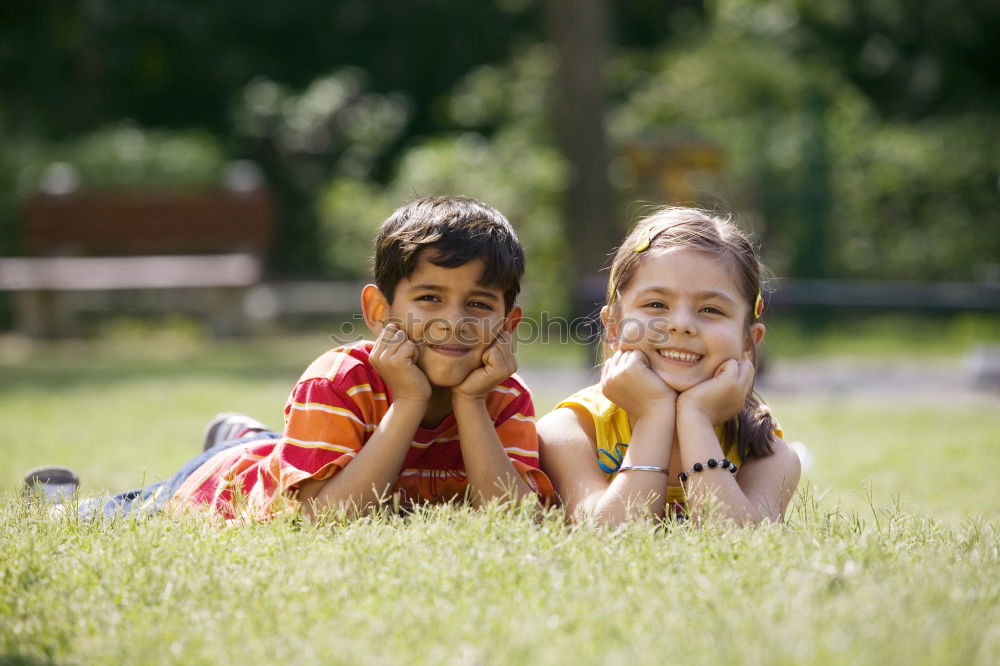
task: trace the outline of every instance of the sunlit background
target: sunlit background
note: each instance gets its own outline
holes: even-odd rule
[[[5,486],[13,487],[22,465],[68,461],[62,448],[25,449],[23,439],[65,441],[68,433],[111,431],[118,441],[138,440],[177,407],[176,440],[220,409],[264,410],[272,423],[298,371],[335,338],[366,335],[354,315],[375,228],[397,206],[419,195],[455,192],[483,199],[510,216],[528,251],[529,267],[522,300],[530,316],[587,317],[599,303],[607,256],[631,224],[660,204],[694,204],[733,214],[756,235],[771,273],[765,318],[770,327],[759,384],[822,484],[852,488],[885,464],[883,480],[912,442],[859,447],[882,457],[845,468],[831,464],[842,442],[920,415],[971,403],[979,416],[996,407],[1000,380],[1000,85],[1000,6],[990,1],[882,0],[464,1],[100,2],[49,3],[14,0],[0,6],[0,368],[3,377]],[[592,352],[579,344],[528,344],[520,357],[541,411],[592,379]],[[141,463],[165,474],[193,448],[183,445],[158,464],[141,451],[118,456],[110,467],[78,461],[101,485],[129,484]],[[68,411],[31,412],[41,395],[77,385],[98,395],[141,375],[156,383],[107,396],[107,413],[70,400]],[[969,417],[945,411],[936,425],[916,425],[945,464],[952,453],[935,447],[946,421]],[[853,432],[845,428],[846,398],[869,410]],[[116,403],[139,395],[155,402],[147,410]],[[981,424],[975,451],[997,443]],[[888,481],[889,493],[924,482]],[[240,388],[210,383],[236,377]],[[88,439],[94,451],[108,438]]]

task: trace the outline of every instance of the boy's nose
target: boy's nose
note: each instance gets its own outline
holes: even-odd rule
[[[443,316],[435,316],[426,327],[426,331],[440,342],[444,342],[450,335],[453,328],[452,321],[449,317]]]
[[[468,318],[462,312],[456,311],[454,312],[446,312],[440,313],[429,322],[429,328],[436,336],[449,336],[456,332],[460,332],[468,327],[469,322]]]

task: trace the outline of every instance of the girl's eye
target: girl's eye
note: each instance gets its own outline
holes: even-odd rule
[[[666,308],[666,306],[663,302],[657,301],[653,301],[643,305],[643,307],[652,308]]]
[[[716,314],[720,315],[724,314],[722,310],[714,306],[706,306],[702,308],[702,312],[705,312],[711,314]]]

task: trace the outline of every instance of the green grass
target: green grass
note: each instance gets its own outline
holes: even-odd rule
[[[113,329],[108,335],[94,340],[39,344],[15,338],[0,341],[0,453],[5,463],[0,469],[0,490],[16,488],[25,469],[41,464],[64,464],[78,471],[90,493],[132,487],[167,476],[199,450],[204,426],[217,411],[242,411],[280,429],[285,400],[298,377],[311,360],[333,345],[329,331],[337,331],[336,322],[329,327],[305,333],[247,340],[214,342],[203,338],[197,330],[178,325],[161,330],[129,324]],[[586,350],[566,345],[524,345],[520,363],[583,364]],[[543,392],[538,409],[547,408],[564,396]]]
[[[1000,498],[995,491],[996,400],[905,401],[831,395],[783,395],[771,401],[790,439],[806,442],[815,458],[786,524],[758,529],[638,525],[616,532],[566,528],[557,510],[538,520],[520,510],[435,507],[405,519],[381,516],[349,524],[299,525],[283,522],[221,529],[194,518],[82,524],[24,507],[14,495],[23,469],[41,463],[64,463],[80,471],[86,495],[163,478],[198,450],[203,423],[216,411],[239,409],[277,424],[288,391],[306,363],[330,345],[326,331],[215,345],[183,327],[121,329],[98,340],[35,346],[16,339],[0,340],[0,626],[0,664],[438,663],[640,664],[681,663],[798,664],[993,664],[1000,655]],[[523,352],[521,363],[567,365],[586,357],[577,350],[538,346]],[[885,340],[851,342],[859,349],[887,347]]]
[[[748,529],[633,526],[618,532],[565,528],[557,511],[536,522],[526,511],[437,507],[405,519],[380,517],[344,525],[298,526],[282,521],[245,528],[220,529],[195,519],[83,524],[22,509],[6,498],[0,511],[0,662],[32,664],[220,664],[224,663],[381,664],[695,664],[993,664],[1000,651],[1000,565],[996,527],[976,521],[951,529],[912,514],[886,512],[878,523],[820,509],[809,501],[800,502],[785,525]]]
[[[764,343],[766,354],[776,357],[832,356],[909,358],[952,357],[979,345],[1000,346],[1000,314],[982,313],[959,313],[921,316],[898,314],[841,316],[822,322],[806,322],[790,316],[764,317],[768,330]]]
[[[970,404],[943,401],[939,404],[863,398],[785,396],[770,403],[780,420],[788,441],[804,441],[815,460],[805,475],[805,482],[814,486],[824,505],[872,515],[870,508],[900,505],[908,511],[955,524],[973,515],[992,520],[1000,519],[1000,495],[996,491],[995,467],[990,463],[996,452],[997,402],[984,400]]]

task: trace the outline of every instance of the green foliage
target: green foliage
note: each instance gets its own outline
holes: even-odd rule
[[[0,156],[0,248],[16,248],[16,195],[35,187],[48,163],[73,164],[83,185],[185,187],[217,182],[222,163],[249,158],[261,165],[283,208],[274,268],[286,275],[349,277],[363,272],[368,230],[401,201],[433,191],[464,191],[496,205],[514,219],[532,255],[528,282],[532,304],[561,311],[567,294],[562,192],[573,177],[554,146],[551,126],[556,67],[544,37],[541,5],[517,0],[481,3],[299,2],[295,12],[238,2],[115,5],[94,1],[47,6],[16,0],[0,9],[0,138],[7,149]],[[662,136],[709,141],[726,153],[722,172],[687,174],[702,203],[736,212],[762,236],[767,262],[782,276],[975,280],[996,277],[999,248],[995,147],[999,142],[996,32],[1000,19],[995,2],[743,0],[663,4],[624,0],[608,7],[617,48],[612,51],[609,126],[616,148]],[[640,188],[627,160],[615,159],[609,174],[626,219],[647,203],[665,203],[662,193]]]
[[[1000,144],[1000,130],[993,119],[979,113],[913,123],[850,123],[835,128],[838,151],[834,177],[835,198],[833,236],[835,271],[846,276],[924,280],[988,280],[1000,270],[1000,235],[993,231],[1000,227],[1000,211],[995,204],[997,195],[996,155],[992,147]]]
[[[806,28],[807,18],[821,12],[808,3],[720,2],[705,34],[651,56],[636,52],[620,59],[614,70],[624,100],[612,116],[611,131],[621,144],[650,133],[684,131],[709,139],[726,152],[726,172],[701,189],[707,203],[736,211],[762,236],[766,260],[778,275],[896,279],[984,279],[996,272],[996,258],[1000,253],[1000,236],[991,232],[1000,222],[996,208],[996,165],[993,147],[1000,139],[993,113],[976,112],[941,114],[915,123],[904,114],[882,114],[882,100],[819,52],[825,37]],[[846,2],[822,3],[825,11],[859,4]],[[888,21],[892,8],[880,5],[879,15]]]
[[[523,302],[530,310],[560,311],[569,294],[563,272],[567,248],[560,219],[566,168],[563,159],[551,144],[542,120],[546,98],[544,82],[552,75],[551,57],[542,49],[522,53],[508,68],[485,67],[472,71],[449,98],[449,112],[466,131],[422,140],[405,151],[388,186],[381,187],[349,177],[334,179],[321,196],[320,207],[331,263],[354,276],[366,275],[372,237],[378,225],[397,206],[419,196],[447,193],[462,194],[480,199],[496,207],[512,221],[526,249],[528,265]]]
[[[800,57],[828,62],[873,104],[880,117],[908,121],[972,113],[994,114],[1000,103],[1000,91],[994,83],[1000,60],[992,38],[1000,17],[1000,7],[991,0],[970,0],[959,3],[944,3],[931,0],[834,0],[817,4],[808,0],[751,1],[727,0],[719,3],[721,9],[744,25],[752,35],[782,42],[783,47]]]
[[[431,194],[454,193],[481,199],[496,207],[512,221],[526,249],[528,264],[524,301],[531,310],[558,310],[568,297],[561,271],[565,249],[559,219],[559,192],[563,171],[562,161],[555,151],[526,143],[513,133],[499,133],[490,140],[472,132],[454,137],[441,137],[413,147],[401,160],[398,173],[391,186],[380,190],[362,182],[346,179],[335,180],[326,190],[321,201],[321,213],[328,235],[330,256],[339,265],[359,271],[366,263],[375,229],[393,208],[410,199]]]
[[[364,72],[351,68],[344,68],[314,79],[304,90],[297,91],[265,77],[256,77],[247,83],[234,105],[233,115],[235,134],[251,144],[260,141],[270,146],[281,167],[303,188],[315,187],[333,174],[345,174],[360,178],[369,177],[375,163],[400,136],[411,116],[409,100],[402,93],[382,94],[370,93]]]
[[[131,122],[112,125],[58,144],[31,143],[22,145],[23,150],[16,152],[18,180],[24,193],[39,189],[55,179],[80,188],[95,189],[165,188],[170,189],[202,188],[219,186],[225,163],[225,155],[216,137],[204,131],[176,131],[142,128]]]

